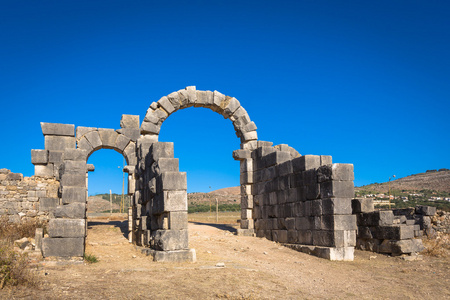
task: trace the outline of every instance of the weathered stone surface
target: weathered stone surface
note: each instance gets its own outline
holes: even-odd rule
[[[349,198],[331,198],[327,199],[323,199],[321,203],[322,207],[322,214],[325,215],[348,215],[352,214],[351,199]]]
[[[42,228],[36,228],[35,233],[35,251],[38,251],[42,253],[43,241],[44,233],[44,229]]]
[[[59,203],[59,199],[58,198],[54,198],[44,197],[43,198],[39,198],[39,211],[42,212],[46,212],[54,210]]]
[[[48,237],[43,239],[43,256],[46,257],[82,257],[84,254],[84,237],[76,238],[52,238]]]
[[[289,152],[279,151],[275,151],[263,157],[265,167],[268,167],[280,164],[291,159],[290,153]]]
[[[119,150],[121,152],[123,152],[126,147],[130,141],[131,140],[130,138],[125,136],[126,135],[119,134],[116,140],[115,144],[115,148]]]
[[[81,161],[86,162],[88,153],[86,150],[80,149],[69,149],[64,152],[64,160],[67,161]]]
[[[320,156],[314,155],[305,155],[292,159],[293,170],[296,174],[297,173],[311,169],[315,169],[320,167]]]
[[[86,175],[84,174],[76,174],[66,173],[62,175],[61,181],[61,185],[65,187],[67,186],[76,187],[81,187],[85,188],[86,184]]]
[[[98,129],[94,127],[90,127],[78,126],[76,129],[76,135],[77,139],[79,139],[87,133],[91,131],[95,131]]]
[[[65,136],[52,136],[49,135],[45,136],[45,149],[48,150],[63,151],[67,149],[75,149],[76,147],[76,141],[75,137]]]
[[[86,234],[86,219],[61,219],[50,219],[48,225],[47,230],[50,238],[71,238],[84,237]]]
[[[114,149],[116,140],[119,135],[114,129],[107,129],[99,128],[98,131],[100,138],[102,142],[102,147],[108,149]]]
[[[53,163],[61,163],[63,161],[63,157],[64,151],[49,151],[48,158],[48,162]]]
[[[196,262],[196,254],[195,249],[184,250],[170,251],[158,251],[147,248],[142,249],[143,254],[144,253],[152,256],[154,261],[157,262]]]
[[[168,98],[164,96],[159,101],[158,99],[158,103],[169,115],[175,111],[175,109],[171,103],[168,99]]]
[[[141,134],[149,134],[147,133],[159,134],[160,130],[160,125],[156,125],[150,122],[148,122],[144,120],[144,121],[141,126]]]
[[[436,214],[436,207],[428,206],[424,206],[420,205],[422,206],[416,206],[415,210],[416,214],[419,214],[427,216],[432,216]]]
[[[154,169],[156,174],[159,174],[165,172],[178,172],[179,170],[179,162],[177,158],[168,158],[160,157],[154,164]]]
[[[159,143],[155,143],[151,144],[150,151],[152,153],[152,157],[154,161],[157,161],[161,158],[173,158],[174,156],[174,148],[173,143],[169,142],[157,142]]]
[[[71,124],[48,123],[42,122],[41,122],[41,126],[43,134],[46,135],[63,136],[67,136],[74,137],[75,135],[75,126]]]
[[[223,110],[223,115],[225,118],[229,118],[240,106],[240,103],[236,98],[227,96],[221,103],[220,106]]]
[[[356,215],[324,215],[322,216],[315,217],[316,222],[316,229],[325,230],[357,230]]]
[[[322,198],[353,198],[354,196],[354,188],[353,181],[337,181],[333,180],[331,181],[327,181],[320,183],[320,194]]]
[[[180,98],[178,92],[173,92],[167,96],[168,99],[176,111],[177,110],[180,108],[181,104]]]
[[[251,152],[248,150],[243,149],[233,150],[233,158],[236,160],[240,160],[247,159],[251,158]]]
[[[380,226],[391,225],[393,224],[394,216],[392,211],[373,211],[375,212],[357,214],[357,221],[360,226]]]
[[[87,204],[79,202],[81,203],[72,203],[64,205],[57,205],[54,211],[53,214],[55,218],[62,218],[77,219],[81,219],[86,217],[86,205]]]
[[[152,236],[154,243],[154,249],[157,250],[169,251],[178,250],[188,250],[188,231],[184,229],[182,230],[157,230],[152,232]]]
[[[157,193],[164,191],[173,190],[185,190],[187,189],[187,185],[186,172],[165,172],[158,176],[156,181],[157,189]]]
[[[64,186],[62,190],[62,204],[68,204],[78,202],[85,203],[86,201],[86,188],[84,187],[76,187]]]
[[[140,128],[120,128],[122,129],[118,129],[117,132],[129,138],[133,141],[136,142],[138,138],[139,140],[140,134]]]
[[[187,211],[171,211],[169,214],[169,229],[172,230],[176,230],[187,229],[188,227],[188,216]]]
[[[80,149],[87,151],[89,153],[94,151],[93,147],[92,146],[84,136],[82,138],[77,141],[77,148]]]
[[[120,127],[123,128],[131,128],[138,129],[140,125],[139,119],[139,115],[131,115],[123,114],[120,123]]]
[[[257,137],[257,132],[255,131],[249,131],[251,132],[246,132],[242,133],[242,140],[245,141],[257,140],[258,136]]]
[[[370,228],[373,238],[378,239],[382,239],[401,240],[410,239],[414,238],[414,226],[412,225],[396,225],[392,226],[382,226],[372,227]]]
[[[183,191],[165,191],[158,194],[155,199],[160,205],[160,212],[181,211],[187,211],[187,194],[185,190]]]
[[[33,150],[35,149],[31,150],[31,160],[34,165],[40,164],[44,165],[48,163],[48,150]]]
[[[374,208],[373,199],[369,198],[360,198],[356,199],[352,199],[352,212],[353,214],[362,213],[373,212],[374,210]]]
[[[96,129],[96,131],[92,131],[85,134],[85,137],[91,145],[93,147],[94,151],[99,149],[102,148],[102,141],[100,137],[99,133]]]
[[[54,165],[50,163],[46,165],[35,165],[35,174],[36,176],[49,177],[53,177],[54,173]]]

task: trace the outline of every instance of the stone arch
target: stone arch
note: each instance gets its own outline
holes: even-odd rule
[[[197,91],[195,86],[191,86],[181,90],[177,91],[163,97],[156,102],[153,102],[148,109],[141,125],[141,134],[147,139],[157,141],[162,123],[173,113],[178,110],[190,107],[202,107],[210,109],[215,112],[221,114],[223,117],[232,121],[237,136],[241,141],[241,149],[255,149],[257,138],[257,128],[254,122],[250,118],[247,112],[236,98],[224,95],[217,91]]]

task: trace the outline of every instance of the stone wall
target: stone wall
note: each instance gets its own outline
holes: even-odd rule
[[[241,160],[241,182],[242,190],[248,192],[242,196],[241,233],[248,234],[254,231],[257,236],[285,244],[297,250],[333,260],[353,260],[354,248],[356,241],[356,219],[351,210],[351,200],[354,195],[353,176],[353,165],[347,164],[332,164],[332,158],[328,156],[307,155],[302,156],[294,149],[286,145],[279,145],[272,148],[272,143],[258,141],[256,149],[252,151],[246,150],[238,150],[234,152],[235,159]]]
[[[397,210],[382,210],[374,211],[373,199],[368,198],[362,199],[353,199],[352,204],[353,214],[357,215],[357,222],[358,226],[356,247],[359,249],[369,251],[393,255],[403,255],[401,254],[415,255],[424,249],[421,239],[415,237],[420,237],[422,234],[420,225],[413,219],[408,218],[400,212],[409,212],[411,209]]]
[[[57,205],[58,199],[58,192],[59,182],[53,178],[49,177],[42,177],[38,176],[26,177],[19,173],[14,173],[6,169],[0,169],[0,215],[7,215],[10,222],[18,222],[36,219],[41,221],[48,220],[50,211]]]

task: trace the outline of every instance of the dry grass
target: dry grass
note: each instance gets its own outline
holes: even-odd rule
[[[438,234],[431,238],[423,238],[423,243],[426,249],[422,253],[429,256],[442,257],[450,257],[450,235],[448,234]]]
[[[212,223],[212,224],[216,223],[216,215],[215,211],[210,213],[209,212],[205,212],[193,213],[188,214],[188,221],[191,222],[208,223]],[[218,223],[221,224],[237,224],[237,220],[241,219],[240,218],[240,212],[219,212],[218,217]]]
[[[27,255],[15,252],[13,245],[14,241],[26,237],[34,237],[36,228],[44,226],[42,224],[34,221],[17,224],[9,223],[7,217],[3,216],[0,219],[0,289],[2,289],[6,286],[14,286],[18,285],[31,286],[35,286],[38,282],[37,278],[31,271],[28,266],[28,262]]]

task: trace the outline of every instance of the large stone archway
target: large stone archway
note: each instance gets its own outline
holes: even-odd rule
[[[86,231],[86,186],[87,158],[95,151],[102,148],[114,149],[126,157],[129,183],[129,194],[133,194],[130,218],[130,240],[157,261],[195,261],[195,251],[188,248],[187,215],[187,188],[186,173],[178,171],[178,159],[174,158],[174,144],[159,142],[158,137],[162,123],[175,111],[189,107],[206,107],[232,121],[237,136],[241,142],[241,147],[233,152],[233,158],[240,161],[241,207],[241,220],[238,235],[254,235],[289,245],[297,250],[334,260],[353,260],[353,252],[356,241],[356,219],[351,210],[351,200],[353,196],[353,164],[333,164],[331,156],[315,155],[301,155],[294,149],[285,144],[273,146],[271,142],[257,141],[256,126],[238,100],[215,91],[199,91],[192,87],[172,93],[151,104],[140,127],[138,116],[123,115],[120,130],[100,129],[88,127],[78,127],[75,136],[74,125],[42,123],[45,142],[45,150],[32,150],[32,160],[36,175],[52,177],[60,180],[60,195],[48,228],[49,237],[43,239],[43,256],[83,256]]]

